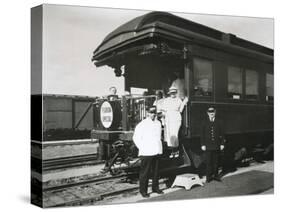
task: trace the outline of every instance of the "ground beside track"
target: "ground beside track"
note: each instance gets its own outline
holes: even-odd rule
[[[34,141],[31,142],[32,148],[32,157],[45,160],[58,158],[74,156],[80,155],[95,154],[97,153],[98,144],[96,140],[86,139],[83,139],[79,140],[74,140],[52,141],[46,141],[42,142]]]
[[[164,194],[160,195],[155,193],[151,193],[150,189],[149,192],[151,196],[151,197],[147,199],[143,198],[138,192],[136,195],[125,198],[124,198],[109,200],[105,202],[99,202],[99,204],[114,204],[129,203],[133,203],[146,201],[158,201],[165,200],[169,199],[169,196],[173,195],[173,199],[179,199],[177,198],[183,199],[188,196],[188,193],[191,193],[195,191],[194,189],[189,190],[189,191],[179,187],[174,187],[176,188],[169,188],[163,189]],[[222,180],[226,178],[244,173],[247,173],[253,171],[258,171],[270,173],[274,173],[274,163],[273,161],[269,161],[263,164],[257,163],[253,163],[248,167],[239,168],[238,170],[232,173],[230,173],[224,176]],[[273,187],[261,192],[259,193],[261,194],[272,194],[274,193],[274,189]],[[212,187],[218,185],[216,182],[211,182],[208,186]],[[242,189],[241,188],[241,193],[238,195],[246,195],[242,193]],[[208,193],[208,190],[212,191],[210,190],[212,189],[206,189],[205,192]],[[204,188],[203,186],[202,189],[204,193]],[[259,187],[258,183],[256,186]],[[273,182],[273,177],[272,180]]]
[[[54,142],[43,146],[43,154],[46,159],[57,158],[62,156],[72,156],[86,154],[92,154],[97,152],[97,148],[98,144],[94,142],[88,141],[82,141],[76,142],[68,141],[59,145]],[[162,188],[165,194],[164,195],[160,195],[153,193],[149,199],[145,199],[140,196],[137,191],[128,193],[121,194],[113,197],[103,199],[100,201],[93,203],[96,205],[107,204],[132,203],[146,201],[150,201],[169,200],[169,195],[173,195],[175,198],[180,197],[182,200],[186,193],[193,192],[195,191],[193,189],[189,191],[185,191],[181,188],[166,188],[165,184],[161,184],[161,188]],[[59,182],[72,178],[79,178],[82,176],[89,176],[99,174],[102,169],[104,164],[99,165],[80,167],[58,170],[50,172],[46,172],[42,175],[36,172],[33,176],[40,179],[44,182]],[[270,173],[274,173],[274,162],[267,162],[264,164],[253,163],[248,167],[240,168],[236,171],[232,173],[227,174],[224,178],[230,177],[234,175],[237,175],[255,170],[262,171]],[[274,188],[272,188],[259,192],[262,194],[274,194]],[[62,202],[71,195],[66,193],[61,196],[56,197],[58,198],[62,198]],[[82,192],[88,192],[92,191],[96,187],[90,188],[84,188]],[[79,188],[78,190],[73,189],[73,194],[78,195]],[[206,189],[206,187],[203,187],[203,194]],[[113,188],[117,186],[115,185],[110,187]],[[242,193],[238,195],[244,195]],[[81,200],[83,197],[81,195]]]

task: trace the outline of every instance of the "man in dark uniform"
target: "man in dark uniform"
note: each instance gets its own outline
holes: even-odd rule
[[[207,119],[203,121],[201,131],[201,149],[204,151],[206,163],[206,182],[210,182],[212,180],[221,181],[218,174],[218,162],[220,151],[224,150],[224,134],[222,124],[219,120],[216,119],[216,112],[214,107],[208,107],[207,112],[208,117]]]
[[[113,86],[109,88],[110,93],[107,97],[109,101],[113,101],[118,99],[117,90],[118,89],[114,86]]]

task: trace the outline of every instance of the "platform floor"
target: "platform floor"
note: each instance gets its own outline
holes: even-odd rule
[[[139,202],[171,200],[181,199],[204,198],[223,196],[245,195],[252,194],[273,194],[274,192],[273,184],[274,162],[270,161],[263,164],[255,163],[252,164],[248,167],[239,168],[238,170],[232,173],[227,174],[222,178],[223,182],[221,183],[215,181],[208,184],[202,187],[197,187],[193,188],[189,191],[179,187],[173,188],[163,189],[164,194],[162,195],[150,193],[150,198],[144,198],[139,194],[126,198],[119,199],[113,200],[107,203],[108,204],[132,203]],[[242,183],[248,186],[242,186],[236,185],[236,189],[228,187],[232,180],[237,181],[236,184]],[[264,177],[263,183],[260,184],[262,177]],[[215,190],[217,193],[213,194]],[[255,193],[251,193],[252,190]]]

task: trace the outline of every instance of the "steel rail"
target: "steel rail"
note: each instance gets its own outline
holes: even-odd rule
[[[97,183],[102,183],[109,182],[113,180],[120,179],[118,180],[124,179],[128,177],[128,174],[122,174],[120,175],[114,176],[98,177],[94,179],[91,179],[78,182],[64,184],[56,186],[51,186],[43,188],[43,192],[52,191],[57,191],[73,187],[75,187],[88,184]]]

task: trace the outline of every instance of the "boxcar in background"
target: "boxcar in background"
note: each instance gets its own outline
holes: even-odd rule
[[[61,95],[52,95],[45,94],[43,97],[43,140],[52,140],[71,139],[75,139],[90,138],[90,132],[93,127],[93,112],[92,107],[88,107],[95,101],[94,97],[83,96]],[[81,118],[84,114],[84,116],[81,120]]]

